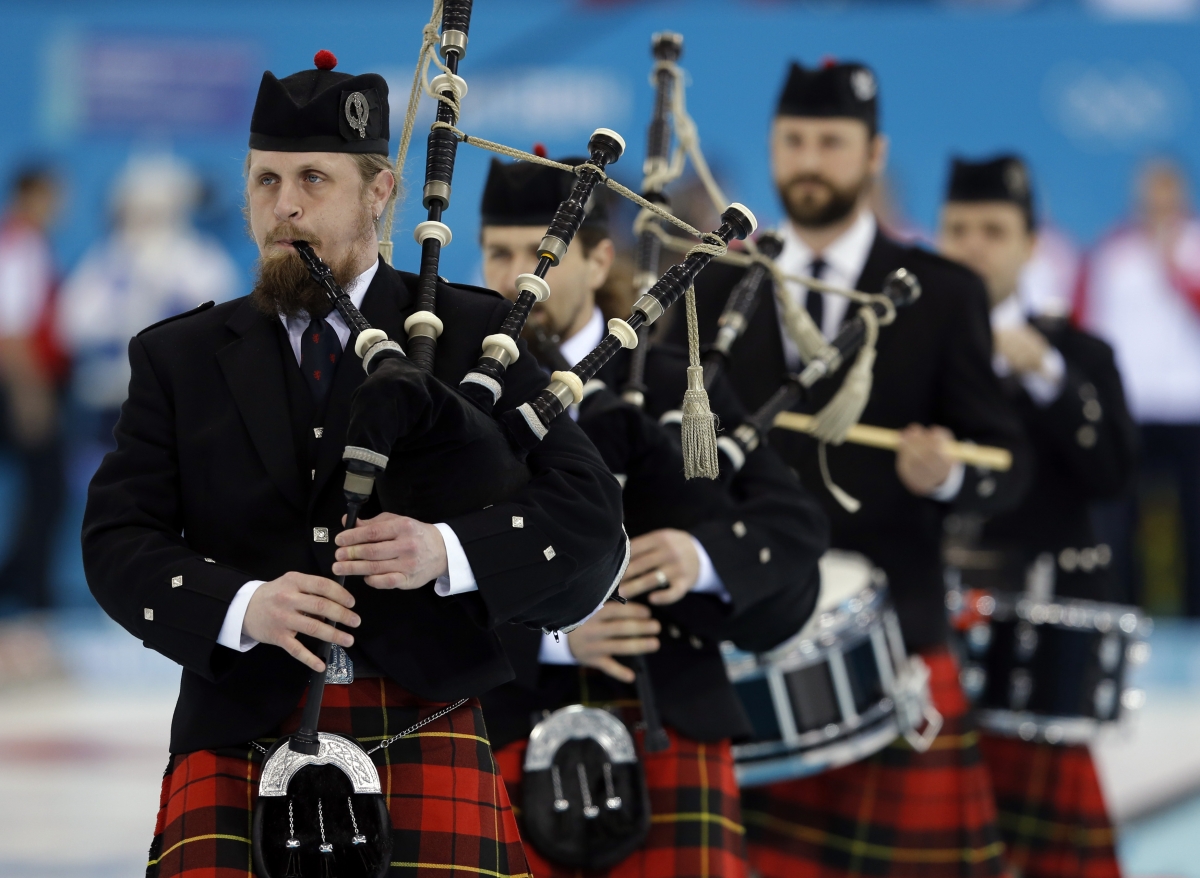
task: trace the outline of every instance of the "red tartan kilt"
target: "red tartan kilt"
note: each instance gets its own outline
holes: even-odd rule
[[[531,846],[526,847],[526,856],[534,878],[570,878],[582,875],[616,878],[740,878],[747,874],[737,785],[735,781],[730,741],[702,744],[667,728],[672,745],[661,753],[647,754],[641,751],[641,732],[637,733],[639,751],[644,767],[651,805],[651,827],[643,846],[607,872],[585,872],[549,863]],[[521,803],[522,768],[527,742],[519,739],[496,752],[497,761],[518,813]]]
[[[1120,870],[1114,846],[1115,838],[1089,748],[1085,746],[1055,746],[981,733],[980,747],[995,793],[1001,833],[1006,845],[1008,861],[1028,878],[1119,878]]]
[[[978,736],[967,716],[967,703],[959,684],[957,663],[946,649],[922,655],[931,671],[930,687],[934,704],[944,717],[943,729],[928,752],[919,755],[902,739],[863,761],[807,778],[742,790],[743,808],[751,867],[765,878],[830,878],[847,874],[923,878],[994,876],[1005,872],[991,786],[977,747]]]
[[[528,869],[508,795],[493,759],[478,701],[474,699],[374,756],[394,827],[391,877],[443,878],[457,868],[465,874],[496,876],[528,876]],[[146,878],[248,878],[254,874],[251,858],[251,821],[263,755],[249,745],[245,747],[172,755],[163,782],[158,816]],[[390,681],[369,677],[348,685],[330,685],[325,687],[319,729],[353,736],[368,747],[446,706],[419,698]],[[282,727],[282,735],[298,728],[302,702]]]

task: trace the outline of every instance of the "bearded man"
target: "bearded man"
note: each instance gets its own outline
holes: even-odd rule
[[[462,698],[470,701],[376,756],[393,828],[391,874],[462,869],[473,874],[508,875],[528,872],[503,783],[494,765],[476,695],[513,677],[493,627],[526,619],[536,604],[564,592],[573,572],[608,563],[616,547],[623,549],[620,487],[572,420],[560,418],[528,460],[532,479],[507,502],[438,522],[421,522],[366,506],[358,528],[338,533],[344,510],[342,455],[352,396],[365,377],[352,333],[305,270],[291,242],[309,241],[370,323],[403,345],[405,318],[415,310],[417,278],[381,262],[375,225],[395,195],[396,173],[388,161],[388,87],[381,76],[335,73],[332,54],[319,52],[312,69],[281,79],[264,73],[251,123],[246,180],[247,217],[261,259],[252,296],[216,306],[211,303],[143,331],[130,343],[131,387],[115,431],[117,448],[104,460],[91,485],[82,541],[90,588],[106,611],[142,642],[184,666],[149,875],[224,875],[224,868],[250,869],[249,822],[265,743],[297,728],[310,670],[325,671],[314,643],[328,640],[347,650],[353,681],[326,687],[319,729],[378,741]],[[438,308],[445,323],[433,372],[452,387],[476,363],[484,336],[497,331],[510,306],[496,293],[441,283]],[[523,355],[508,371],[499,412],[521,404],[547,384],[532,357]],[[455,460],[423,462],[444,471],[451,491]],[[345,588],[328,577],[347,575]]]
[[[876,75],[864,64],[829,62],[814,70],[792,64],[770,132],[771,171],[788,218],[779,231],[786,244],[778,262],[785,272],[877,293],[888,273],[904,267],[919,278],[923,295],[880,332],[872,391],[861,421],[902,431],[897,454],[848,444],[827,448],[828,470],[834,482],[862,503],[854,514],[837,502],[822,476],[817,443],[806,435],[773,430],[770,441],[823,503],[832,523],[832,547],[861,553],[885,571],[908,651],[921,654],[930,668],[932,697],[945,725],[928,752],[918,754],[901,740],[864,761],[813,777],[742,791],[751,865],[764,876],[868,874],[910,874],[916,863],[924,876],[995,875],[1004,870],[994,806],[950,653],[940,552],[943,518],[948,510],[994,513],[1013,507],[1023,493],[1027,470],[1021,425],[992,371],[987,296],[981,280],[966,268],[886,236],[868,206],[868,195],[886,165],[888,139],[879,131]],[[775,301],[762,301],[731,355],[730,377],[745,406],[756,410],[801,363],[797,348],[783,327]],[[711,341],[730,288],[742,272],[714,265],[696,283],[702,341]],[[1014,450],[1014,468],[1004,473],[969,470],[946,455],[946,443],[954,437]],[[844,298],[795,286],[783,291],[807,311],[827,339],[854,313]],[[825,405],[843,382],[848,364],[812,391],[797,410],[813,413]]]

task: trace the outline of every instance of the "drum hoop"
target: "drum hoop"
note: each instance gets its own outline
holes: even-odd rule
[[[997,709],[977,709],[975,713],[977,724],[988,731],[1002,736],[1019,738],[1024,740],[1066,745],[1084,744],[1093,740],[1104,725],[1115,725],[1120,719],[1102,720],[1091,717],[1060,717],[1023,712]],[[1058,729],[1058,734],[1054,733],[1051,729]]]
[[[856,735],[829,741],[826,746],[793,753],[779,758],[745,763],[737,762],[739,747],[734,747],[735,773],[739,786],[752,786],[808,776],[830,770],[862,760],[885,748],[902,735],[894,715],[877,725],[864,728]]]
[[[1133,606],[1080,599],[1062,598],[1051,601],[1035,601],[1020,593],[1002,593],[994,595],[996,605],[990,618],[1003,622],[1017,620],[1034,624],[1076,630],[1088,630],[1104,633],[1112,631],[1135,639],[1145,639],[1152,632],[1152,621]]]

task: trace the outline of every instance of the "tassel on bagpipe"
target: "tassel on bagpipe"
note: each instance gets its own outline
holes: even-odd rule
[[[674,77],[664,63],[678,61],[683,51],[683,35],[671,32],[659,32],[652,36],[652,54],[656,61],[654,77],[655,97],[647,138],[647,152],[643,168],[642,197],[651,202],[665,206],[667,202],[663,184],[668,174],[671,135],[670,118]],[[643,229],[638,235],[636,269],[634,287],[639,296],[644,295],[658,279],[662,244],[653,229]],[[638,344],[632,352],[628,377],[622,391],[623,398],[640,409],[644,405],[646,389],[644,381],[646,357],[648,350],[648,326],[638,330]]]
[[[766,265],[760,262],[753,262],[732,289],[717,323],[717,333],[713,343],[703,351],[704,379],[705,387],[710,388],[720,372],[727,367],[732,346],[743,334],[764,291],[770,292],[770,285],[773,281]],[[782,252],[784,241],[774,232],[765,232],[756,239],[758,253],[774,261]]]
[[[441,249],[452,241],[451,229],[440,220],[450,203],[453,175],[459,138],[449,127],[457,124],[459,103],[467,91],[466,83],[457,73],[459,63],[465,55],[473,0],[445,0],[442,14],[440,51],[448,71],[435,77],[430,84],[431,89],[446,99],[437,101],[436,124],[431,128],[427,141],[426,173],[422,196],[423,206],[428,210],[427,219],[414,229],[414,236],[422,247],[417,296],[417,311],[406,320],[405,329],[408,335],[408,353],[414,364],[425,372],[432,371],[438,336],[442,333],[442,323],[436,315],[436,289],[438,281]]]
[[[848,322],[822,355],[810,361],[800,374],[790,376],[764,404],[728,435],[719,438],[718,445],[729,466],[721,469],[735,474],[744,463],[746,456],[762,443],[773,426],[777,415],[791,408],[803,399],[807,390],[820,380],[836,371],[842,362],[856,352],[866,340],[868,329],[863,316],[857,316]],[[916,277],[904,269],[898,269],[885,278],[882,294],[896,309],[908,306],[919,298],[921,289]],[[888,307],[881,301],[873,301],[868,305],[878,318],[883,316]]]
[[[595,131],[588,142],[590,160],[576,168],[577,179],[567,199],[561,202],[539,246],[539,261],[534,272],[519,275],[516,281],[518,296],[499,332],[483,339],[483,352],[477,365],[460,381],[460,391],[488,414],[503,392],[503,376],[507,366],[518,358],[517,343],[533,305],[547,300],[551,290],[545,279],[546,272],[562,260],[585,218],[587,205],[596,187],[602,180],[605,167],[617,161],[624,152],[625,144],[620,135],[609,129],[602,128]]]
[[[672,267],[635,303],[629,320],[611,319],[608,323],[609,334],[588,355],[569,371],[553,373],[551,384],[534,399],[503,415],[502,419],[520,448],[532,449],[542,440],[552,422],[569,406],[582,400],[584,386],[620,348],[635,348],[638,342],[637,329],[652,324],[691,287],[700,271],[733,239],[743,239],[754,232],[757,220],[744,205],[733,203],[722,213],[722,226],[705,238],[718,239],[722,245],[716,246],[712,241],[695,249],[684,261]]]

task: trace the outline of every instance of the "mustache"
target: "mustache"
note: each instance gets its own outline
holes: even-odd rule
[[[835,188],[829,180],[818,174],[798,174],[792,177],[783,183],[783,188],[789,189],[795,186],[803,184],[818,184],[830,189]]]
[[[320,247],[323,243],[316,234],[304,231],[294,224],[285,221],[266,234],[265,245],[270,246],[281,241],[288,241],[301,240],[305,241],[314,248]]]

